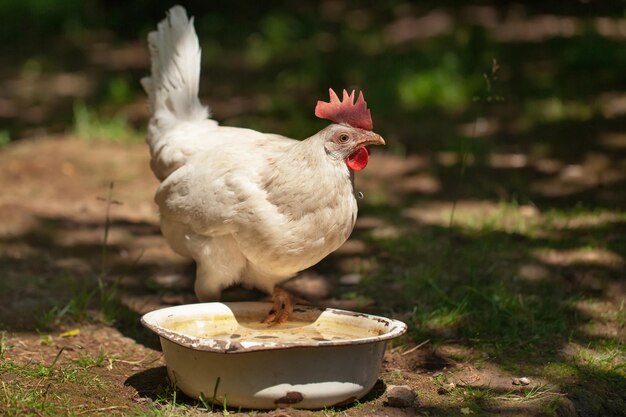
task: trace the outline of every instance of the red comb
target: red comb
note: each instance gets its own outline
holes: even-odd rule
[[[343,99],[341,102],[333,89],[329,89],[330,102],[318,101],[315,110],[315,114],[317,117],[330,120],[336,123],[345,123],[353,127],[372,131],[373,125],[370,112],[364,99],[361,91],[355,104],[354,102],[355,90],[349,95],[345,89],[343,91]]]

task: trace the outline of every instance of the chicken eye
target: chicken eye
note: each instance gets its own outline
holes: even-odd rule
[[[349,138],[350,137],[346,134],[342,134],[338,136],[338,141],[343,144],[348,142]]]

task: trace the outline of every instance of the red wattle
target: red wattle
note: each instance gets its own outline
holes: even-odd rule
[[[369,158],[369,150],[365,147],[361,147],[347,158],[346,162],[349,168],[355,171],[359,171],[365,168],[368,162]]]

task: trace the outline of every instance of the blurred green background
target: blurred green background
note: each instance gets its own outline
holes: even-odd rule
[[[527,178],[543,174],[540,168],[530,169],[528,158],[556,158],[567,164],[583,161],[592,151],[624,153],[626,140],[621,134],[626,108],[626,47],[625,5],[619,1],[464,2],[438,1],[398,1],[350,2],[333,0],[318,2],[273,1],[269,2],[184,2],[190,14],[194,15],[203,50],[201,95],[220,122],[304,138],[326,124],[312,115],[316,100],[327,96],[327,88],[362,88],[372,109],[376,129],[387,137],[390,151],[397,154],[447,152],[468,154],[474,166],[489,165],[489,156],[495,149],[518,157],[512,162],[504,158],[500,164],[522,164],[510,180],[518,184],[517,173]],[[149,71],[145,37],[173,3],[164,1],[40,0],[5,0],[0,3],[0,55],[0,143],[43,134],[70,132],[115,140],[140,140],[147,116],[144,96],[138,80]],[[493,182],[466,187],[476,197],[495,197]],[[542,194],[519,187],[516,198],[542,198]],[[597,203],[615,204],[616,199],[604,192]]]

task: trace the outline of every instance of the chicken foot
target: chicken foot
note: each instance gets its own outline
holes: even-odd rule
[[[286,290],[276,286],[273,291],[272,297],[273,305],[263,323],[268,324],[268,326],[272,326],[281,324],[285,322],[293,312],[294,306],[293,300],[291,294]]]

